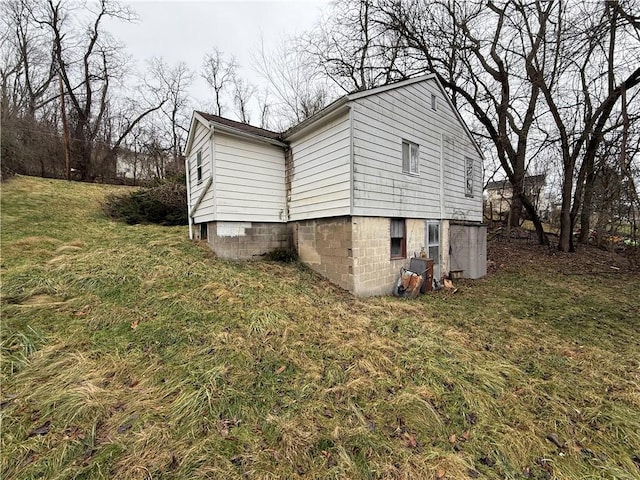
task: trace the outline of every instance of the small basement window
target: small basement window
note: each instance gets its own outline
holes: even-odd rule
[[[200,240],[208,240],[208,223],[205,222],[200,224]]]
[[[201,150],[197,152],[196,162],[196,166],[197,182],[201,184],[202,178],[202,155]]]
[[[406,223],[404,219],[391,219],[390,228],[390,255],[391,259],[401,259],[406,258]]]
[[[413,174],[419,174],[419,145],[415,143],[406,140],[402,140],[402,167],[404,173]]]

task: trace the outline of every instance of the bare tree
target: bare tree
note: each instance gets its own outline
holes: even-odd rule
[[[223,116],[223,106],[222,97],[225,90],[233,85],[238,65],[233,55],[230,59],[226,60],[223,53],[215,47],[211,52],[206,54],[203,61],[201,75],[213,91],[214,94],[215,108],[214,114]]]
[[[235,76],[233,80],[233,97],[237,116],[242,123],[249,124],[251,120],[250,119],[249,101],[253,98],[256,89],[253,85],[239,77]]]
[[[78,171],[80,180],[92,180],[95,176],[92,166],[93,141],[97,138],[107,106],[110,83],[122,72],[118,70],[124,62],[119,53],[119,48],[102,28],[104,19],[110,17],[129,21],[134,17],[130,10],[107,0],[100,1],[91,12],[90,22],[82,35],[72,35],[78,27],[76,19],[71,18],[72,8],[63,5],[62,1],[47,0],[34,14],[37,23],[50,29],[53,40],[53,52],[56,63],[56,68],[64,86],[64,92],[69,101],[69,112],[71,143],[70,148],[72,168]]]
[[[36,110],[44,103],[51,101],[51,86],[56,74],[56,64],[49,45],[50,39],[46,32],[41,31],[32,20],[31,4],[23,0],[9,0],[0,4],[0,9],[3,19],[4,40],[12,43],[14,59],[1,68],[4,85],[11,69],[14,76],[13,87],[14,91],[13,100],[14,107],[31,119],[35,118]]]
[[[310,56],[291,39],[282,39],[272,51],[266,51],[263,41],[259,51],[253,53],[253,68],[267,81],[269,94],[274,100],[271,106],[271,114],[275,117],[278,128],[283,130],[292,125],[300,122],[322,109],[328,103],[331,93],[324,77],[314,64]]]
[[[190,101],[188,89],[193,79],[193,73],[184,62],[180,62],[171,68],[162,58],[154,58],[148,62],[149,80],[149,85],[157,92],[158,100],[167,99],[161,110],[168,123],[170,134],[170,147],[173,160],[178,161],[182,155],[188,133],[190,113],[189,109]]]
[[[526,173],[527,157],[531,152],[530,137],[537,118],[537,106],[540,93],[539,87],[528,83],[526,77],[528,63],[544,49],[549,19],[554,5],[551,1],[543,8],[518,9],[515,2],[502,3],[460,2],[444,2],[424,3],[417,0],[404,2],[383,2],[380,7],[383,13],[380,21],[390,30],[401,36],[415,57],[422,60],[425,67],[434,72],[442,84],[451,91],[455,104],[473,114],[483,129],[480,134],[490,140],[494,147],[500,164],[513,188],[512,223],[519,219],[524,206],[535,226],[540,243],[548,243],[539,216],[532,202],[525,193],[524,180]],[[531,35],[524,35],[528,25]]]
[[[424,71],[424,63],[415,61],[412,57],[407,56],[403,37],[392,31],[388,30],[381,20],[381,12],[373,0],[352,0],[337,3],[303,39],[301,47],[313,61],[314,67],[323,72],[338,88],[346,93],[364,90],[403,79]]]
[[[630,3],[614,2],[584,5],[542,1],[478,2],[435,2],[427,4],[416,0],[398,2],[380,0],[381,22],[404,38],[408,46],[452,93],[455,103],[476,117],[483,129],[480,133],[492,141],[502,168],[513,186],[515,200],[512,219],[520,218],[520,211],[523,206],[534,221],[540,242],[547,241],[534,205],[524,192],[523,183],[529,163],[538,151],[547,154],[554,150],[560,153],[562,168],[562,194],[560,250],[573,251],[573,224],[583,204],[585,186],[592,180],[589,176],[602,134],[612,123],[612,113],[623,91],[634,88],[640,80],[640,70],[632,64],[621,62],[623,56],[614,45],[623,32],[622,19],[632,18]],[[632,21],[625,20],[625,55],[629,58],[638,57],[638,36]]]

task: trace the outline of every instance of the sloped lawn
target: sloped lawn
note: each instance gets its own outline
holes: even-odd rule
[[[233,479],[351,478],[640,479],[640,275],[601,262],[602,270],[570,271],[576,260],[527,246],[526,254],[494,259],[489,279],[458,284],[458,293],[440,292],[411,301],[389,298],[356,299],[299,265],[262,262],[236,263],[218,260],[205,246],[188,241],[186,227],[126,226],[102,215],[100,200],[117,188],[17,176],[2,186],[2,334],[1,453],[2,478]],[[490,249],[498,253],[520,248],[517,243]]]

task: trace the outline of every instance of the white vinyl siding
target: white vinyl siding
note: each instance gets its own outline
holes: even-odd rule
[[[293,158],[293,167],[291,173],[291,187],[289,207],[289,217],[290,221],[345,215],[350,215],[350,141],[349,137],[350,127],[348,112],[322,125],[312,127],[310,132],[291,142]]]
[[[265,143],[241,138],[221,133],[215,133],[214,138],[216,165],[216,177],[214,181],[214,189],[216,193],[216,221],[286,222],[284,152],[282,148]]]
[[[481,162],[463,126],[438,87],[435,81],[426,81],[412,84],[356,99],[352,104],[354,119],[353,133],[354,151],[353,184],[353,215],[410,218],[447,218],[471,221],[482,221],[482,204],[480,198],[465,197],[465,156],[476,159],[476,165],[480,167]],[[402,152],[404,141],[419,145],[418,176],[408,175],[403,171]],[[444,154],[444,172],[440,171],[442,149],[441,140],[443,136],[456,139],[454,148]],[[481,180],[477,176],[481,168],[474,168],[474,183],[480,186]],[[437,108],[435,112],[432,108],[432,95],[436,96]],[[441,172],[444,182],[444,193],[441,187]]]
[[[447,219],[466,221],[482,221],[482,195],[477,195],[469,196],[466,192],[467,184],[466,171],[467,163],[466,158],[474,158],[474,163],[471,181],[474,189],[483,183],[482,175],[481,160],[475,157],[473,148],[466,141],[461,141],[459,137],[445,136],[444,141],[444,153],[445,167],[444,172],[445,200],[445,214]]]
[[[189,177],[191,189],[190,197],[191,201],[190,209],[197,201],[206,185],[208,179],[211,175],[211,164],[210,131],[208,127],[204,125],[199,121],[196,121],[193,141],[188,159],[189,171]],[[199,223],[213,220],[214,216],[213,193],[213,189],[210,187],[205,194],[194,215],[194,222]],[[200,168],[201,180],[198,182],[198,156],[200,156]]]

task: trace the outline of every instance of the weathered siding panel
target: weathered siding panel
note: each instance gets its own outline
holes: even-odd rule
[[[291,142],[293,157],[293,166],[291,174],[291,189],[289,207],[289,218],[293,221],[345,215],[350,214],[350,126],[349,115],[346,113],[324,125],[313,128],[311,132],[299,139]]]
[[[216,195],[216,220],[254,222],[284,222],[286,218],[284,150],[280,147],[236,137],[218,132],[215,136],[215,147],[216,167],[214,185]]]
[[[207,182],[211,175],[211,164],[210,129],[198,121],[195,128],[196,128],[190,154],[188,158],[190,186],[191,186],[191,204],[189,210],[194,205],[200,197]],[[208,189],[194,214],[194,222],[199,223],[213,220],[215,216],[213,194],[213,188],[211,185]],[[200,182],[197,178],[197,155],[199,151],[201,154],[201,160],[202,174]]]
[[[445,166],[444,170],[445,186],[445,210],[446,218],[465,221],[482,221],[482,197],[483,179],[482,160],[478,158],[470,144],[460,141],[460,138],[447,135],[444,139],[444,150]],[[474,162],[473,181],[473,193],[471,197],[466,196],[465,183],[465,157],[473,158]]]
[[[425,81],[357,99],[353,103],[354,127],[354,192],[353,215],[419,218],[452,218],[481,222],[482,208],[481,189],[482,161],[472,144],[459,120],[434,81]],[[404,173],[402,169],[402,140],[410,141],[419,145],[419,167],[417,175]],[[478,194],[471,198],[465,197],[464,184],[465,155],[474,158],[476,165],[474,184],[478,187]],[[449,138],[455,138],[456,146],[445,158],[445,172],[441,172],[441,144],[443,135]],[[431,94],[437,95],[437,111],[431,109]],[[444,175],[445,191],[441,191],[441,175]],[[442,197],[445,203],[441,208]]]

